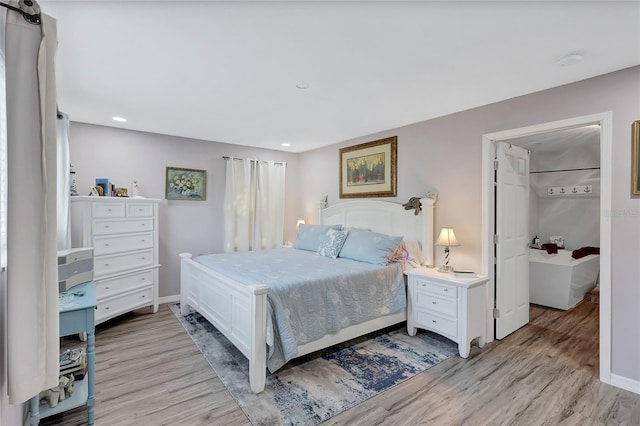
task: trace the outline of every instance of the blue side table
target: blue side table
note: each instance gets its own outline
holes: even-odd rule
[[[88,410],[88,424],[93,424],[95,416],[95,397],[94,393],[95,377],[95,329],[94,314],[96,303],[95,283],[92,281],[78,285],[67,291],[75,293],[83,290],[84,294],[80,296],[75,295],[72,303],[60,309],[60,315],[59,324],[61,337],[87,332],[87,373],[83,380],[74,382],[74,390],[71,396],[63,401],[59,402],[57,406],[53,408],[46,406],[40,407],[39,395],[34,396],[30,401],[31,408],[30,425],[34,426],[39,424],[39,420],[68,410],[86,405]]]

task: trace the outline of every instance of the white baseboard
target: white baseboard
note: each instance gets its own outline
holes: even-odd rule
[[[159,297],[158,302],[160,304],[164,304],[175,303],[180,302],[180,294],[175,295],[162,297]]]
[[[614,374],[611,374],[611,385],[619,388],[633,392],[640,395],[640,382],[638,381]]]

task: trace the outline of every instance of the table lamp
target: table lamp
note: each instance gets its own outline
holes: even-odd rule
[[[442,227],[438,238],[434,245],[439,246],[445,246],[445,251],[444,264],[437,270],[440,272],[449,272],[453,271],[453,267],[449,265],[450,256],[449,251],[449,247],[454,246],[458,246],[460,245],[455,236],[454,231],[452,227]]]

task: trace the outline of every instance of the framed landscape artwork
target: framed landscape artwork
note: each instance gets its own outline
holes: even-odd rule
[[[385,197],[393,197],[397,195],[397,136],[391,137],[340,149],[339,155],[340,167],[340,198]]]
[[[636,120],[633,124],[632,129],[633,153],[633,159],[632,182],[632,195],[640,195],[640,177],[638,171],[640,160],[640,152],[639,148],[640,136],[640,120]]]
[[[202,170],[182,168],[172,167],[166,167],[166,185],[165,189],[166,199],[171,200],[189,200],[202,201],[206,200],[206,171]]]

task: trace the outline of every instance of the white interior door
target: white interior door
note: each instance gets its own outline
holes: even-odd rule
[[[529,219],[529,151],[504,142],[496,142],[496,156],[497,160],[496,177],[496,273],[495,281],[496,291],[496,338],[501,339],[529,322]]]

